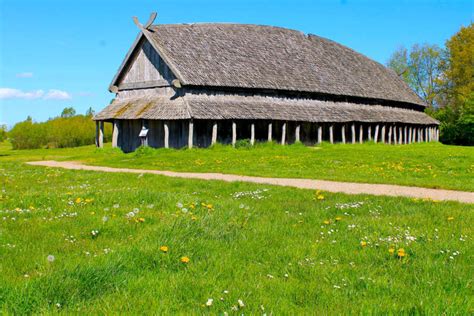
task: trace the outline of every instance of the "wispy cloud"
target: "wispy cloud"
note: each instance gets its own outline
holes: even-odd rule
[[[31,78],[33,77],[33,73],[31,72],[22,72],[24,73],[20,73],[16,74],[16,77],[19,78]]]
[[[48,92],[44,97],[44,99],[51,100],[68,100],[72,98],[70,94],[68,92],[55,89],[52,89],[48,91]]]
[[[44,91],[42,90],[24,91],[16,89],[6,88],[0,88],[0,99],[38,99],[43,97],[44,93]]]
[[[68,92],[56,89],[51,89],[46,93],[42,90],[23,91],[18,89],[6,88],[0,88],[0,99],[19,99],[32,100],[36,99],[55,100],[67,100],[72,99],[71,95]]]

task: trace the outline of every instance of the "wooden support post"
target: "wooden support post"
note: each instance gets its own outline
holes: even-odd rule
[[[329,128],[330,138],[330,143],[333,144],[334,142],[333,127],[332,123]]]
[[[417,129],[418,128],[414,127],[413,128],[412,143],[416,143],[417,139]]]
[[[95,139],[95,143],[96,147],[99,147],[99,121],[95,121],[96,126]]]
[[[268,142],[272,142],[272,124],[271,121],[268,125]]]
[[[436,128],[436,141],[439,141],[439,130],[440,129]]]
[[[237,128],[236,123],[234,120],[232,123],[232,146],[235,147],[237,135]]]
[[[113,123],[112,144],[112,148],[117,148],[118,146],[119,127],[119,122],[118,120],[114,120]]]
[[[410,145],[413,141],[413,135],[412,137],[413,133],[413,128],[411,125],[409,128],[408,142]]]
[[[398,136],[399,134],[398,144],[403,144],[403,132],[402,127],[399,127],[399,131]]]
[[[286,141],[286,122],[284,122],[282,126],[281,144],[281,145],[285,145]]]
[[[363,126],[362,123],[359,127],[359,143],[363,143]]]
[[[215,122],[213,123],[212,132],[211,145],[213,145],[217,143],[217,136],[218,126],[217,122]]]
[[[355,127],[354,123],[352,123],[351,128],[351,140],[354,145],[355,143]]]
[[[404,136],[404,142],[403,140],[404,144],[407,144],[407,127],[405,124],[404,129],[404,133],[403,138]]]
[[[99,148],[103,148],[104,144],[104,123],[103,121],[99,121],[99,127],[98,142],[98,146]]]
[[[371,141],[372,141],[372,137],[371,126],[370,124],[368,127],[368,140]]]
[[[381,131],[382,129],[381,134],[381,143],[385,143],[385,137],[386,127],[387,126],[383,125]]]
[[[255,124],[253,123],[251,123],[251,131],[250,144],[253,146],[255,142]]]
[[[393,140],[393,142],[396,146],[397,142],[397,138],[398,140],[397,133],[397,127],[395,126],[393,126],[393,137],[394,135]]]
[[[376,143],[378,142],[379,126],[377,123],[375,130],[374,138],[374,142]]]
[[[193,121],[191,118],[189,122],[188,137],[188,147],[189,149],[193,148],[193,134],[194,130],[193,125]]]
[[[169,129],[168,122],[164,121],[164,146],[165,148],[169,148]]]
[[[392,142],[392,126],[389,127],[388,138],[388,144],[391,144]]]
[[[344,144],[346,143],[345,130],[345,124],[343,124],[341,128],[342,142]]]
[[[300,129],[301,125],[299,124],[297,124],[295,130],[295,140],[296,144],[298,142],[300,142]]]
[[[322,142],[323,135],[322,134],[323,132],[322,125],[318,125],[318,144],[321,144]]]
[[[429,138],[428,134],[429,136],[428,132],[429,128],[427,127],[425,127],[424,130],[425,136],[424,140],[426,141],[424,142],[429,142]]]

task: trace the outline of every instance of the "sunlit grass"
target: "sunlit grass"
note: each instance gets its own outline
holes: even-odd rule
[[[345,145],[339,144],[335,145],[325,144],[319,147],[311,147],[300,145],[283,146],[264,143],[251,148],[243,148],[235,149],[230,146],[219,145],[209,149],[176,150],[172,149],[148,149],[124,155],[120,150],[111,148],[97,149],[91,146],[68,149],[53,149],[22,151],[13,151],[0,148],[0,160],[39,160],[46,159],[69,160],[80,160],[91,164],[121,167],[181,171],[214,172],[271,177],[306,178],[369,183],[383,183],[470,191],[474,191],[474,147],[448,146],[436,143],[426,143],[396,146],[370,143],[366,144]]]
[[[377,313],[388,314],[470,314],[474,312],[472,263],[474,259],[473,205],[397,198],[345,195],[252,184],[175,179],[151,175],[112,174],[28,166],[6,159],[0,160],[0,303],[3,312],[21,314],[31,313],[144,314],[203,314],[319,314]],[[46,153],[70,159],[76,155],[90,158],[96,155],[93,148]],[[159,160],[159,154],[188,156],[205,151],[163,151],[153,154]],[[116,159],[128,157],[135,162],[141,159],[107,150],[108,154],[98,153],[96,159],[111,155]],[[39,159],[43,151],[23,155],[21,159]],[[216,151],[220,157],[236,151],[224,148]],[[405,256],[398,257],[400,248]],[[211,158],[205,155],[203,162]]]

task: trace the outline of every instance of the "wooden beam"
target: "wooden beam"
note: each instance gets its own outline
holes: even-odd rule
[[[322,139],[323,135],[322,134],[323,132],[322,125],[318,125],[318,135],[317,140],[318,138],[318,144],[321,144],[322,143]]]
[[[330,138],[330,143],[333,144],[334,142],[333,127],[332,123],[329,128]]]
[[[405,124],[404,128],[404,132],[403,136],[404,138],[403,143],[406,144],[407,144],[407,127]]]
[[[406,143],[411,144],[412,142],[412,137],[413,129],[411,125],[408,129],[408,142]]]
[[[143,82],[141,82],[121,83],[117,88],[118,91],[127,90],[142,89],[160,87],[171,87],[172,85],[167,81],[163,79],[160,80],[155,80]]]
[[[281,145],[285,145],[286,141],[286,122],[284,122],[282,126],[282,132],[281,141]]]
[[[95,121],[96,125],[95,139],[95,143],[96,147],[99,147],[99,121]]]
[[[169,148],[169,129],[168,122],[164,121],[164,146],[165,148]]]
[[[295,142],[300,142],[300,124],[297,124],[295,130]]]
[[[440,129],[436,128],[436,141],[439,141],[439,130]]]
[[[381,131],[381,143],[385,143],[385,139],[386,127],[387,126],[383,125]]]
[[[112,148],[117,148],[118,146],[119,128],[119,120],[114,120],[113,123],[112,144]]]
[[[359,127],[359,143],[361,143],[362,145],[363,141],[363,127],[362,122]]]
[[[268,139],[267,137],[268,142],[272,142],[272,122],[271,122],[269,123],[268,124]]]
[[[212,132],[211,145],[213,145],[217,143],[217,135],[218,127],[217,122],[215,122],[213,123]]]
[[[372,136],[371,125],[369,125],[368,128],[368,140],[371,141],[372,141]]]
[[[352,144],[355,144],[356,140],[355,128],[355,124],[353,122],[351,125],[351,140]]]
[[[232,146],[235,147],[237,135],[237,129],[236,122],[234,121],[232,121]]]
[[[104,123],[103,121],[99,121],[99,132],[98,143],[98,147],[103,148],[104,144]]]
[[[189,149],[193,148],[193,136],[194,128],[193,121],[191,118],[189,122],[188,135],[188,147]]]
[[[388,144],[391,144],[392,142],[392,125],[390,125],[388,133]]]
[[[345,124],[343,124],[341,128],[342,142],[344,144],[346,143],[345,130]]]
[[[395,126],[394,125],[393,130],[394,135],[393,139],[395,146],[397,143],[397,138],[398,140],[397,133],[397,127]]]
[[[375,130],[374,138],[374,142],[376,143],[378,142],[379,126],[377,123]]]
[[[253,146],[255,143],[255,124],[253,123],[251,123],[251,131],[250,144]]]

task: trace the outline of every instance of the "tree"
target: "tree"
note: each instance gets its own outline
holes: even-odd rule
[[[4,141],[7,137],[7,126],[5,125],[0,125],[0,142]]]
[[[86,111],[86,116],[89,117],[90,117],[94,116],[95,112],[92,107],[88,107],[90,108]]]
[[[432,108],[437,107],[443,99],[442,95],[443,91],[443,83],[442,78],[444,61],[443,63],[444,51],[436,45],[422,44],[424,45],[414,44],[409,52],[405,47],[401,47],[394,52],[387,63],[387,66],[392,69]]]
[[[445,84],[449,93],[451,98],[455,100],[457,104],[467,102],[472,96],[474,89],[474,23],[471,23],[469,26],[461,28],[459,32],[454,35],[447,41],[446,45],[448,53],[447,55],[445,77]]]
[[[62,119],[63,118],[67,118],[72,117],[77,114],[76,113],[75,109],[71,107],[66,107],[68,108],[64,108],[61,114]]]

